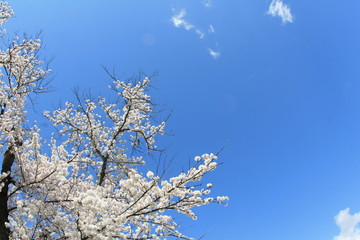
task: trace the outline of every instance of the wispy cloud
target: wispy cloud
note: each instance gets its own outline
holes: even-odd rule
[[[203,31],[199,29],[195,29],[197,30],[195,31],[201,39],[205,37],[205,35]]]
[[[273,0],[270,5],[267,14],[268,14],[275,17],[276,16],[280,17],[282,19],[282,23],[284,23],[284,24],[288,22],[290,23],[293,22],[293,16],[292,16],[290,8],[280,0]]]
[[[186,14],[186,10],[185,9],[181,9],[180,12],[171,17],[171,20],[175,27],[181,28],[182,27],[187,30],[194,28],[194,25],[193,25],[185,20],[184,18]]]
[[[218,51],[214,51],[213,49],[209,48],[208,47],[208,51],[211,56],[215,59],[216,59],[221,56],[219,55],[222,54]]]
[[[202,3],[204,7],[209,8],[213,6],[211,5],[213,5],[211,0],[203,0]]]
[[[171,17],[171,21],[175,27],[182,28],[183,28],[188,31],[193,29],[195,32],[199,37],[200,38],[204,38],[205,36],[204,32],[200,29],[196,27],[196,26],[185,20],[186,12],[186,10],[185,9],[181,9],[178,13],[175,13],[175,15]],[[175,12],[174,8],[173,11]]]
[[[349,208],[346,209],[341,211],[340,211],[336,217],[335,216],[336,223],[340,228],[340,233],[337,237],[336,235],[333,240],[360,240],[360,227],[358,226],[360,222],[360,213],[356,213],[352,215],[349,212]]]
[[[186,15],[186,10],[184,9],[179,10],[181,11],[177,11],[173,8],[172,10],[174,14],[173,15],[170,19],[171,22],[175,27],[184,29],[187,31],[192,31],[199,36],[200,39],[204,39],[207,34],[214,33],[215,29],[213,25],[211,23],[208,28],[208,29],[204,31],[196,26],[185,19]],[[208,52],[213,59],[216,59],[220,57],[220,51],[216,51],[210,48],[207,48]],[[211,3],[212,4],[210,0],[206,0],[201,3],[203,3],[205,7],[210,7]]]
[[[211,23],[208,30],[209,33],[214,33],[215,31],[215,29],[213,25]]]

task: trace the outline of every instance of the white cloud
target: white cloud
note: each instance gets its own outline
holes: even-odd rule
[[[222,54],[218,51],[214,51],[213,49],[209,48],[208,49],[209,53],[214,59],[218,59],[216,58],[220,57],[220,54]]]
[[[208,30],[209,33],[214,33],[215,31],[215,29],[213,25],[211,23]]]
[[[198,29],[196,29],[196,33],[199,35],[200,39],[204,38],[205,36],[204,32],[202,30]]]
[[[337,237],[336,235],[333,240],[360,240],[360,227],[358,226],[360,222],[360,213],[356,213],[352,215],[349,212],[349,208],[346,209],[341,211],[340,211],[336,217],[335,216],[336,223],[340,228],[340,233]]]
[[[211,23],[209,26],[208,30],[204,32],[204,31],[200,29],[196,26],[185,19],[186,14],[186,10],[184,8],[177,12],[175,9],[171,9],[174,13],[170,20],[174,26],[178,28],[182,28],[188,31],[190,30],[195,32],[199,37],[201,39],[203,39],[206,35],[207,34],[214,33],[215,29],[213,25]],[[216,59],[220,57],[221,54],[220,51],[216,51],[210,48],[208,48],[208,52],[212,58]],[[211,2],[210,0],[206,0],[201,3],[203,3],[205,7],[210,7],[212,3]]]
[[[185,20],[184,18],[186,14],[186,10],[184,9],[182,9],[179,13],[172,16],[171,21],[173,22],[174,26],[179,28],[183,27],[184,29],[189,30],[195,27],[193,25]]]
[[[201,39],[205,37],[205,33],[194,25],[184,19],[184,18],[186,15],[186,11],[185,9],[181,9],[178,13],[171,17],[171,21],[175,27],[182,28],[183,28],[188,31],[189,30],[193,29],[195,32],[199,37]],[[174,8],[173,11],[175,12]]]
[[[280,0],[272,0],[267,13],[268,14],[275,17],[276,16],[280,17],[282,19],[282,23],[293,22],[293,16],[292,16],[290,8]]]
[[[213,7],[212,6],[212,1],[210,0],[206,0],[202,1],[203,6],[207,8]]]

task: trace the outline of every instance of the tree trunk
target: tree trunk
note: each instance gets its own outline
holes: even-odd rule
[[[1,190],[0,195],[0,240],[8,240],[9,238],[10,233],[10,229],[6,226],[9,221],[8,196],[9,185],[11,182],[11,178],[10,174],[0,182],[4,184]],[[13,164],[15,157],[14,153],[11,152],[11,147],[5,152],[4,156],[1,173],[11,173],[11,168]]]

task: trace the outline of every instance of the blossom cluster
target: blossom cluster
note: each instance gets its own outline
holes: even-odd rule
[[[49,71],[38,58],[38,52],[41,47],[41,40],[15,38],[5,50],[0,50],[0,149],[4,154],[3,170],[0,176],[0,191],[5,194],[0,196],[0,202],[8,207],[3,211],[7,214],[0,222],[0,230],[6,229],[10,239],[163,239],[170,237],[191,239],[181,233],[179,226],[171,216],[174,211],[196,219],[193,208],[211,203],[224,203],[228,197],[210,197],[212,184],[201,185],[203,176],[217,168],[217,156],[213,154],[204,154],[195,158],[194,166],[187,171],[169,179],[164,179],[150,170],[144,175],[136,168],[140,164],[145,164],[145,157],[132,154],[131,149],[139,149],[148,154],[158,150],[155,144],[157,137],[164,134],[165,123],[153,121],[154,107],[147,92],[150,82],[150,77],[133,84],[114,79],[112,88],[117,98],[113,103],[102,96],[96,99],[77,97],[77,103],[67,102],[63,107],[44,114],[60,134],[59,138],[43,139],[39,127],[27,120],[26,109],[28,98],[32,94],[46,91],[44,82]],[[6,2],[0,2],[0,26],[11,17],[12,11]]]

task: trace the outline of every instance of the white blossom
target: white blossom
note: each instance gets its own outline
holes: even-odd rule
[[[39,127],[28,120],[25,111],[29,95],[45,91],[44,81],[49,71],[37,57],[37,53],[41,46],[41,40],[22,39],[16,37],[8,48],[0,51],[0,148],[8,159],[9,169],[0,175],[0,189],[8,192],[8,205],[9,221],[0,222],[0,228],[9,229],[11,239],[165,239],[171,237],[190,239],[180,232],[180,227],[171,216],[173,210],[197,220],[197,216],[193,211],[194,207],[227,201],[228,197],[210,197],[212,184],[200,185],[203,176],[217,168],[217,156],[213,154],[205,154],[195,157],[194,166],[187,171],[169,179],[164,179],[150,170],[145,174],[141,174],[136,167],[141,164],[145,164],[145,156],[133,156],[131,149],[144,149],[150,153],[158,150],[155,144],[158,136],[165,133],[165,122],[153,122],[154,106],[147,92],[151,80],[147,77],[142,81],[132,84],[115,79],[111,88],[121,101],[114,103],[103,97],[96,99],[80,99],[77,103],[66,102],[64,106],[44,113],[57,129],[61,138],[44,139]],[[10,18],[13,12],[6,2],[0,2],[0,26]]]

